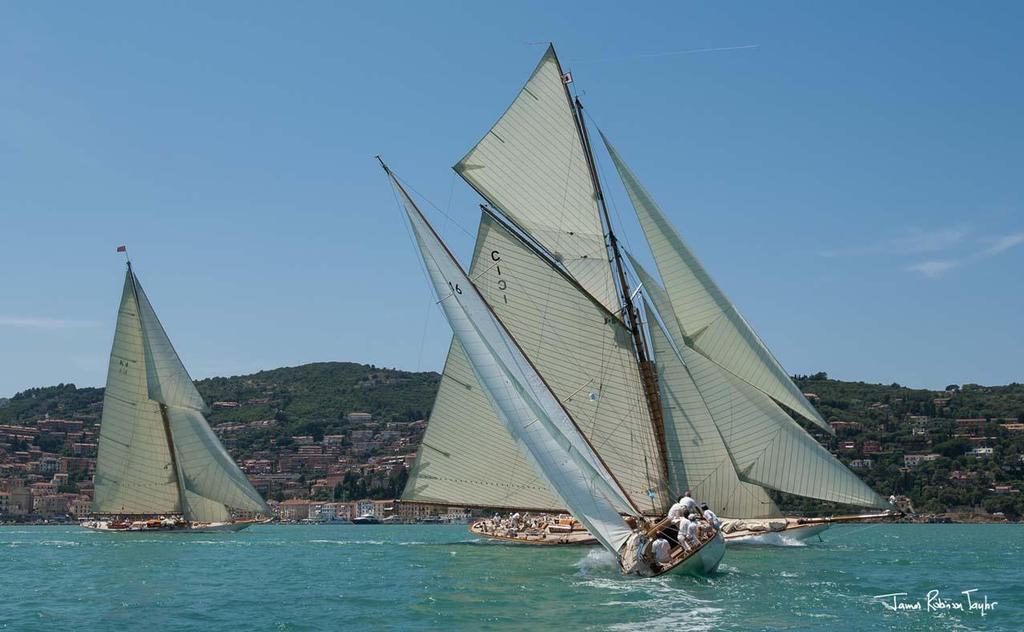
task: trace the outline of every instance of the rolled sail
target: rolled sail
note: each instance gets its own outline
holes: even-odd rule
[[[445,314],[478,379],[499,417],[530,459],[539,474],[577,519],[610,551],[616,554],[632,533],[616,508],[631,505],[610,473],[578,431],[574,423],[472,283],[442,244],[407,194],[392,176],[392,183],[401,196],[422,257]]]
[[[687,345],[738,378],[784,405],[831,434],[832,429],[803,395],[765,345],[703,267],[632,172],[605,137],[605,143],[637,214],[674,310],[677,315]]]

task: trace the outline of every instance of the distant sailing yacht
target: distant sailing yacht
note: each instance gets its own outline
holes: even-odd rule
[[[674,498],[687,489],[727,521],[728,539],[736,541],[782,530],[792,537],[808,537],[827,527],[830,519],[784,518],[764,488],[859,506],[886,508],[884,501],[839,462],[782,409],[782,405],[831,433],[830,429],[696,259],[609,143],[605,142],[642,225],[664,281],[664,288],[634,260],[631,264],[641,284],[630,290],[620,249],[610,223],[580,102],[568,93],[571,76],[564,73],[550,46],[524,87],[488,133],[453,168],[486,202],[469,273],[489,306],[523,348],[635,507],[650,516],[663,516]],[[452,342],[427,429],[402,499],[420,502],[556,514],[567,509],[519,450],[479,382],[458,336]],[[641,288],[653,305],[643,298],[645,320],[634,301]],[[477,525],[470,530],[492,538]]]
[[[261,520],[232,520],[230,509],[268,517],[270,509],[231,458],[203,417],[209,411],[181,362],[128,262],[107,378],[101,424],[92,519],[82,526],[103,531],[163,531],[194,532],[237,531]]]

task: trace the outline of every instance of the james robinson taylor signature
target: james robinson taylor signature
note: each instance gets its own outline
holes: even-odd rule
[[[998,605],[997,601],[989,601],[987,595],[977,595],[977,589],[961,591],[962,598],[947,598],[940,595],[938,589],[933,589],[926,594],[924,600],[907,599],[908,593],[904,592],[892,593],[872,596],[872,599],[879,601],[887,610],[896,611],[925,611],[930,612],[953,611],[979,613],[984,617]]]

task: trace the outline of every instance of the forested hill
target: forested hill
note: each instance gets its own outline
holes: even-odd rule
[[[960,510],[1002,512],[1009,516],[1024,516],[1024,399],[1024,385],[1014,383],[1006,386],[952,385],[941,391],[833,380],[823,373],[794,379],[836,431],[834,438],[812,429],[818,439],[882,496],[907,495],[917,511],[932,512]],[[427,418],[439,383],[437,372],[415,373],[350,363],[319,363],[264,371],[244,376],[199,380],[196,386],[212,409],[209,419],[214,429],[249,428],[231,435],[230,447],[236,459],[249,458],[258,453],[275,458],[288,450],[294,438],[306,435],[319,442],[326,435],[345,435],[351,445],[353,432],[369,427],[345,417],[352,412],[371,413],[375,422],[407,422]],[[43,418],[76,418],[91,426],[100,419],[103,389],[60,385],[27,390],[0,402],[0,424],[32,424]],[[422,436],[422,426],[395,425],[405,428],[389,444],[369,448],[368,456],[406,454],[417,448]],[[806,499],[779,496],[782,506],[791,510],[831,513],[834,508]],[[379,494],[396,493],[399,483],[378,489]],[[269,424],[241,424],[272,419]]]
[[[366,412],[383,421],[411,421],[424,418],[430,410],[440,377],[434,372],[410,372],[353,363],[327,362],[262,371],[250,375],[212,378],[196,381],[197,388],[209,406],[219,402],[238,403],[237,407],[214,405],[209,418],[212,425],[230,421],[243,422],[275,418],[280,422],[328,424],[339,422],[350,412]],[[103,388],[77,388],[71,383],[55,386],[30,389],[0,401],[0,423],[28,423],[47,415],[54,417],[98,418],[103,395]]]

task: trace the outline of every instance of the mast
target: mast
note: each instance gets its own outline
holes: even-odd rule
[[[631,295],[625,272],[622,255],[612,225],[598,175],[590,141],[583,114],[583,105],[577,96],[572,102],[574,118],[582,140],[589,170],[596,195],[596,199],[606,231],[622,299],[624,321],[631,332],[636,350],[638,366],[661,460],[662,471],[667,487],[670,483],[668,457],[664,419],[655,366],[648,353],[646,341],[641,328],[639,313]],[[566,97],[570,97],[566,86]]]
[[[159,406],[161,418],[171,460],[171,466],[174,471],[175,481],[179,497],[179,505],[183,516],[186,512],[186,499],[181,477],[181,472],[178,467],[175,449],[166,407],[162,402]],[[128,270],[137,307],[136,311],[141,325],[141,304],[139,300],[138,290],[130,259],[127,263]]]

